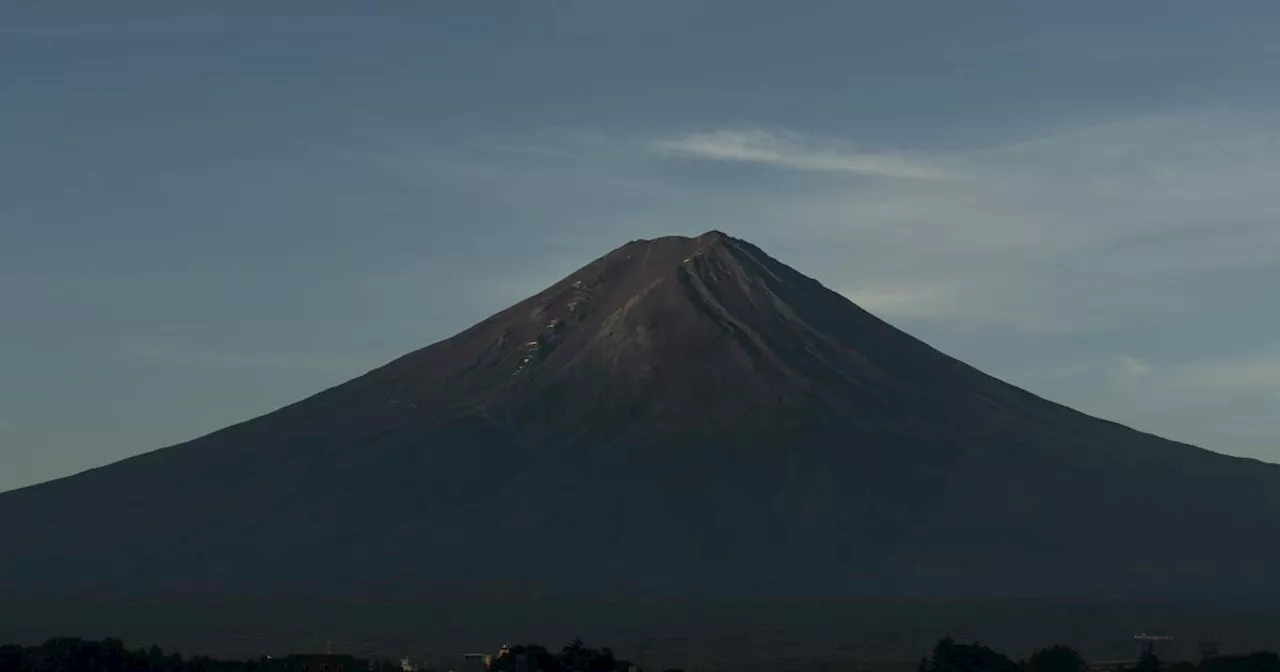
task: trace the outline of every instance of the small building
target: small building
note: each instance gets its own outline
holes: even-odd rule
[[[473,653],[464,654],[462,664],[455,668],[450,668],[455,672],[486,672],[488,669],[493,658],[493,654]]]

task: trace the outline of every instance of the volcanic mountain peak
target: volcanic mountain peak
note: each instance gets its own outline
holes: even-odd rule
[[[775,263],[753,247],[719,232],[710,232],[697,237],[668,237],[631,242],[597,259],[546,290],[494,316],[469,331],[412,355],[411,359],[450,371],[444,375],[414,376],[429,394],[446,394],[462,405],[476,404],[492,411],[520,405],[533,395],[544,400],[569,385],[578,391],[607,382],[624,386],[605,395],[632,392],[715,368],[708,358],[723,354],[726,347],[738,357],[747,352],[753,361],[777,360],[751,323],[774,319],[786,321],[784,304],[767,286],[778,277],[768,266]],[[451,384],[437,390],[430,389],[445,380],[478,385],[468,391]]]
[[[916,340],[742,240],[714,231],[698,236],[633,241],[582,267],[558,283],[456,335],[284,409],[204,437],[63,480],[0,496],[0,592],[55,585],[69,591],[177,592],[426,593],[519,583],[604,594],[639,590],[718,591],[725,595],[880,594],[1210,593],[1279,594],[1280,468],[1221,456],[1091,418],[996,380]],[[1162,552],[1189,528],[1198,531],[1195,543]]]
[[[424,349],[369,375],[375,385],[396,381],[395,397],[419,408],[434,408],[436,421],[478,416],[503,426],[521,426],[523,436],[594,444],[630,437],[665,435],[692,426],[729,433],[775,431],[801,423],[890,427],[913,434],[935,436],[965,426],[992,424],[983,432],[1012,431],[1040,418],[1039,412],[1025,417],[1009,407],[1043,401],[1004,385],[944,355],[866,313],[840,295],[775,260],[751,244],[716,230],[694,237],[671,236],[631,242],[600,257],[544,291],[447,340]],[[921,404],[950,408],[944,422]]]

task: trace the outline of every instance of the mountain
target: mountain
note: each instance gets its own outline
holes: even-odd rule
[[[291,406],[197,439],[64,479],[0,495],[0,595],[139,597],[209,595],[449,596],[502,593],[622,595],[1280,596],[1280,467],[1213,453],[1089,417],[997,380],[907,335],[742,240],[713,233],[633,241],[579,269],[560,282],[456,335]]]

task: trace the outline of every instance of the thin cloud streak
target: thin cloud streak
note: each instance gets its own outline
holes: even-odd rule
[[[1231,287],[1231,276],[1264,271],[1280,261],[1280,197],[1270,180],[1280,169],[1274,148],[1280,143],[1280,128],[1217,111],[1138,119],[975,152],[936,155],[925,163],[945,166],[955,180],[904,183],[888,182],[796,194],[783,189],[744,196],[736,218],[765,230],[769,222],[787,222],[785,227],[770,227],[765,235],[790,244],[820,241],[831,251],[848,250],[847,258],[824,275],[857,302],[888,317],[937,320],[990,320],[988,327],[1060,324],[1069,331],[1116,328],[1127,323],[1181,317],[1204,306],[1238,298],[1240,287]]]
[[[846,290],[841,293],[863,309],[879,315],[891,315],[895,317],[929,318],[952,313],[954,304],[958,298],[950,288],[937,285],[903,285],[899,286]]]
[[[753,130],[721,130],[689,134],[675,139],[661,140],[651,146],[655,152],[669,156],[725,162],[750,163],[802,171],[843,172],[880,177],[910,179],[940,179],[947,175],[937,167],[895,154],[861,152],[842,143],[815,138],[792,131]]]
[[[1139,358],[1130,356],[1122,356],[1117,358],[1116,364],[1117,368],[1117,374],[1123,378],[1137,378],[1145,376],[1151,373],[1154,369],[1149,363]]]

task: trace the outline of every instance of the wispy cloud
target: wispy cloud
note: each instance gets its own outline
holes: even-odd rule
[[[1259,272],[1280,263],[1280,194],[1270,182],[1280,170],[1280,124],[1213,109],[1134,118],[976,150],[888,154],[859,151],[852,142],[785,129],[722,130],[645,139],[561,129],[502,139],[500,151],[457,157],[420,143],[401,142],[360,157],[360,161],[419,184],[449,179],[521,207],[524,214],[562,223],[588,219],[602,246],[623,238],[723,228],[772,248],[812,255],[789,257],[864,307],[891,320],[949,322],[1041,333],[1082,333],[1185,318],[1207,305],[1239,299],[1259,286],[1234,280],[1240,273]],[[837,180],[701,183],[652,169],[654,157],[765,165],[802,172],[945,179]],[[530,163],[503,157],[512,152],[574,160]]]
[[[813,269],[856,301],[891,317],[947,320],[980,317],[993,325],[1032,325],[1076,331],[1180,317],[1206,306],[1258,293],[1257,282],[1231,281],[1231,277],[1277,267],[1280,257],[1280,195],[1270,182],[1280,167],[1280,126],[1220,110],[1128,120],[978,151],[941,154],[925,160],[925,165],[942,165],[957,179],[848,185],[825,190],[752,187],[751,193],[737,193],[736,212],[723,214],[740,233],[787,245],[820,244],[834,261]]]
[[[968,328],[988,328],[995,324],[1027,332],[1071,333],[1089,329],[1089,325],[1071,316],[1024,309],[1024,297],[1014,288],[978,280],[968,283],[955,281],[944,282],[921,275],[923,280],[915,281],[910,278],[900,278],[838,291],[855,304],[879,317],[895,322],[919,323],[924,322],[951,324]]]
[[[1128,379],[1142,377],[1149,374],[1153,371],[1153,367],[1147,362],[1139,358],[1130,356],[1121,356],[1117,358],[1115,363],[1117,376]]]
[[[842,172],[883,177],[914,179],[934,179],[944,177],[945,173],[939,167],[897,154],[862,152],[850,143],[813,137],[793,131],[753,129],[749,130],[719,130],[685,135],[677,138],[657,141],[652,147],[658,153],[673,156],[727,162],[751,163],[804,171]]]
[[[946,286],[936,285],[900,285],[846,290],[841,293],[864,309],[879,314],[900,317],[913,317],[926,318],[952,314],[955,310],[956,294]]]
[[[1270,118],[1217,107],[1137,117],[974,150],[910,153],[911,160],[950,179],[747,183],[714,183],[698,220],[752,239],[796,264],[870,311],[963,358],[966,347],[986,360],[973,362],[996,372],[1018,370],[1008,379],[1085,411],[1216,449],[1275,458],[1280,439],[1269,416],[1280,401],[1280,358],[1271,346],[1280,328],[1271,288],[1280,280],[1280,193],[1272,184],[1280,169],[1280,125]],[[831,150],[842,143],[813,144],[804,134],[707,134],[660,141],[663,153],[825,171],[856,152]],[[683,204],[664,219],[688,219]]]

